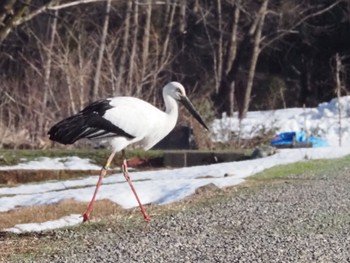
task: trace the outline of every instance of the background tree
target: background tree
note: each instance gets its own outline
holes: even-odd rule
[[[348,93],[349,81],[350,23],[349,15],[350,3],[344,0],[288,0],[284,1],[252,0],[217,0],[213,1],[183,0],[144,1],[84,0],[71,1],[57,0],[8,0],[0,2],[0,143],[16,142],[16,144],[37,147],[45,141],[47,129],[56,121],[81,109],[91,100],[118,95],[131,95],[141,97],[161,107],[160,88],[169,80],[181,81],[209,117],[215,112],[218,116],[225,112],[231,116],[236,110],[243,119],[248,110],[274,109],[280,107],[313,106],[334,96],[335,81],[333,59],[338,52],[342,65],[342,96]]]

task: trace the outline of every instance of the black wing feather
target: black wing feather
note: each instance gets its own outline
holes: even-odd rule
[[[80,139],[86,138],[90,139],[95,138],[103,138],[119,136],[125,137],[131,139],[135,138],[135,137],[127,133],[103,117],[106,111],[114,107],[110,105],[109,100],[101,100],[91,104],[85,108],[77,114],[67,118],[61,121],[56,124],[50,129],[48,133],[51,140],[56,141],[63,144],[72,144]]]

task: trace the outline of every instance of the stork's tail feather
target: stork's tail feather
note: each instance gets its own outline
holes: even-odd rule
[[[72,144],[78,140],[87,136],[86,132],[89,130],[86,124],[87,124],[87,116],[85,116],[81,114],[77,114],[70,117],[59,122],[50,129],[48,133],[51,140],[56,141],[63,144]]]

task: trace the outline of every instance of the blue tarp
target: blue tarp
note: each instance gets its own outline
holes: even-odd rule
[[[311,143],[313,147],[325,147],[329,146],[326,140],[320,137],[314,136],[313,135],[307,136],[305,132],[301,131],[302,132],[287,132],[281,133],[277,135],[272,139],[271,144],[273,146],[282,146],[293,145],[297,143],[306,143],[304,144]]]

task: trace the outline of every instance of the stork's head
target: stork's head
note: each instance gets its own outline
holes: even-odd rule
[[[176,101],[181,102],[192,115],[205,129],[209,130],[209,129],[198,112],[197,111],[186,95],[185,89],[184,89],[183,85],[178,82],[169,82],[163,89],[163,95],[164,97],[169,96],[176,100]]]
[[[186,93],[184,88],[183,85],[178,82],[170,82],[164,87],[163,91],[163,95],[168,95],[175,99],[175,100],[180,101],[182,97],[186,97]]]

